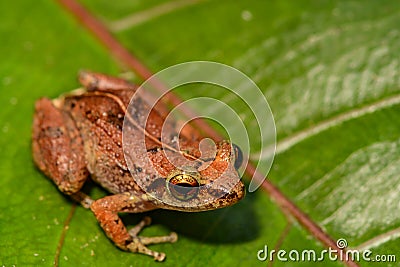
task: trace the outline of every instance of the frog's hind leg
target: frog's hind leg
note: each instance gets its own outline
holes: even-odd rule
[[[100,91],[119,90],[131,90],[135,91],[139,87],[123,79],[103,74],[86,71],[80,71],[78,78],[81,84],[89,91],[100,90]]]
[[[49,178],[53,180],[60,190],[64,193],[69,195],[73,195],[79,192],[89,174],[86,165],[83,148],[83,143],[75,124],[69,114],[53,105],[52,101],[46,98],[42,98],[36,102],[32,138],[32,147],[33,157],[36,164]]]
[[[141,222],[129,231],[126,228],[118,215],[119,212],[143,212],[157,208],[152,203],[137,194],[122,193],[105,197],[94,201],[90,208],[95,215],[101,226],[107,235],[116,245],[122,249],[137,253],[145,254],[153,257],[157,261],[163,261],[165,258],[165,254],[163,253],[153,251],[147,248],[145,245],[169,242],[172,243],[177,241],[177,236],[175,232],[167,236],[147,237],[139,237],[138,234],[145,226],[149,225],[151,221],[149,217],[145,217]]]

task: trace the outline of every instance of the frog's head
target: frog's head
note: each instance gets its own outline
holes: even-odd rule
[[[199,161],[191,166],[176,168],[169,172],[165,180],[165,186],[166,190],[162,190],[161,196],[163,202],[162,208],[178,210],[190,212],[191,211],[197,211],[210,210],[229,206],[234,204],[244,197],[245,193],[245,188],[240,179],[237,169],[241,166],[243,158],[239,147],[230,144],[229,142],[224,141],[216,144],[216,152],[214,157]]]

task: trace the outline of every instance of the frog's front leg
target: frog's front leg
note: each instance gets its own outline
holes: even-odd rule
[[[148,255],[154,257],[155,260],[162,261],[165,259],[165,254],[163,253],[153,251],[147,248],[146,245],[159,243],[170,242],[172,243],[177,241],[177,236],[175,232],[167,236],[151,237],[139,237],[138,234],[144,226],[150,224],[150,218],[147,217],[136,226],[129,231],[127,229],[118,215],[119,212],[132,212],[134,213],[152,210],[156,208],[153,204],[146,199],[145,195],[141,195],[132,193],[123,193],[105,197],[94,201],[90,207],[108,237],[121,249]]]

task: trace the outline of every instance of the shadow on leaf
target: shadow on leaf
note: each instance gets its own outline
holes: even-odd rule
[[[253,207],[253,203],[255,200],[255,194],[247,194],[245,198],[233,206],[216,210],[201,212],[183,212],[164,210],[156,210],[144,213],[152,218],[152,225],[159,224],[164,226],[182,236],[208,243],[240,243],[247,242],[256,238],[259,233],[259,225]],[[121,216],[128,227],[135,225],[139,220],[138,215],[143,218],[143,214],[125,214]]]

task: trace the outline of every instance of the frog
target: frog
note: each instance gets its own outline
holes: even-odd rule
[[[104,232],[113,243],[122,250],[151,256],[157,261],[163,261],[166,257],[165,253],[151,250],[147,245],[163,243],[174,243],[179,238],[174,231],[165,236],[144,237],[139,235],[142,229],[151,224],[151,218],[147,216],[129,230],[120,218],[119,213],[141,213],[157,209],[176,210],[186,212],[198,212],[227,207],[236,203],[245,196],[245,188],[238,171],[243,159],[239,148],[227,141],[216,141],[214,153],[208,153],[200,150],[201,136],[191,128],[183,128],[179,133],[175,124],[171,123],[165,126],[170,138],[161,142],[162,126],[165,121],[165,114],[156,109],[150,111],[146,124],[139,124],[143,113],[151,108],[140,94],[134,102],[134,111],[129,113],[129,148],[123,147],[123,129],[128,107],[139,86],[121,78],[89,71],[81,71],[77,77],[82,87],[53,99],[42,97],[35,102],[32,132],[32,151],[34,164],[52,181],[61,192],[80,204],[85,208],[91,210]],[[97,184],[107,190],[110,194],[98,199],[92,199],[82,188],[88,180],[92,180]],[[145,134],[146,153],[132,155],[130,167],[123,149],[134,151],[139,144],[136,138],[138,133]],[[192,166],[176,166],[169,160],[175,156],[188,159]],[[226,181],[216,182],[222,173],[227,173]],[[144,179],[148,182],[145,189],[136,179]],[[163,198],[172,200],[183,205],[175,205],[170,201],[163,201]],[[179,142],[179,147],[172,145]]]

